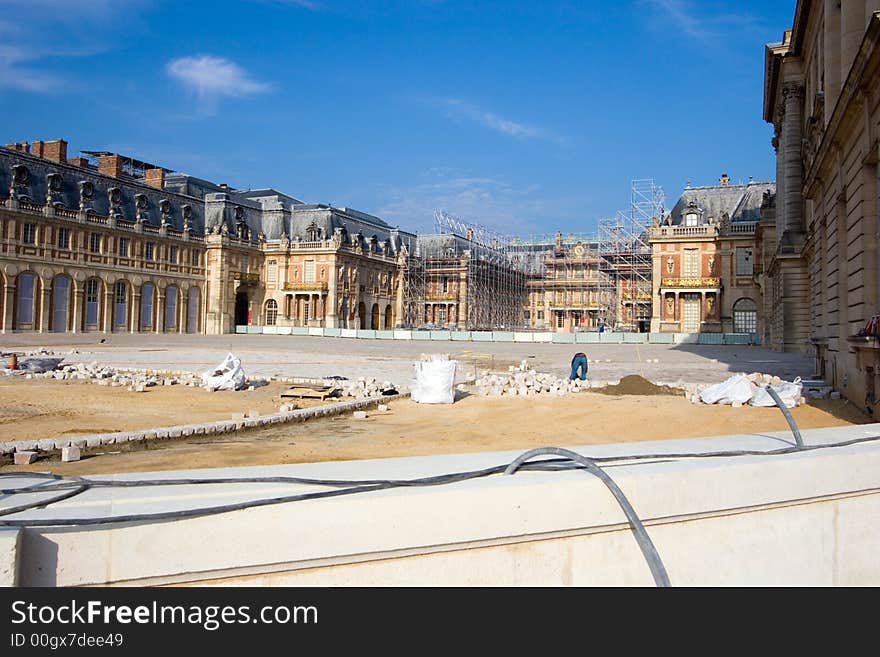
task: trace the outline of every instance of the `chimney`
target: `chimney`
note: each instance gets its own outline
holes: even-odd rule
[[[44,153],[44,142],[37,140],[31,141],[31,153],[36,156],[43,157]]]
[[[720,186],[725,187],[729,185],[729,178],[728,174],[724,173],[720,176]]]
[[[43,144],[43,156],[49,159],[57,162],[64,163],[67,161],[67,142],[62,139],[56,139],[56,140],[45,142]]]
[[[160,189],[164,189],[165,181],[165,171],[161,168],[154,168],[145,170],[145,183],[150,186]]]
[[[21,142],[19,143],[14,143],[6,144],[5,147],[13,150],[26,153],[29,152],[29,146],[28,142]]]
[[[68,163],[74,166],[80,167],[84,168],[88,166],[88,159],[81,157],[73,157],[68,160]]]
[[[109,154],[99,156],[99,173],[110,176],[119,177],[123,172],[122,162],[123,158],[117,154]]]

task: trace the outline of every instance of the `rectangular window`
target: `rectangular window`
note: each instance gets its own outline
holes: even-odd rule
[[[118,240],[118,255],[125,258],[129,257],[129,238],[121,237]]]
[[[538,312],[537,310],[537,319],[540,320],[544,320],[544,312],[543,310],[539,310]]]
[[[144,256],[145,260],[149,260],[150,261],[154,260],[155,243],[151,242],[146,242],[144,250]]]
[[[751,276],[753,273],[753,263],[752,259],[753,251],[752,247],[736,247],[736,276]]]
[[[303,301],[303,321],[306,322],[310,319],[310,305],[309,301]]]
[[[25,223],[23,226],[22,239],[23,243],[32,245],[36,243],[36,224],[30,223]]]
[[[449,281],[448,277],[444,276],[442,279],[442,293],[448,293],[449,291]]]
[[[200,253],[196,250],[192,250],[190,254],[191,262],[191,266],[196,267],[200,265]]]
[[[89,279],[86,284],[85,288],[86,306],[86,324],[91,325],[97,325],[98,321],[98,281],[95,279]]]
[[[529,320],[530,318],[530,311],[526,310],[525,312],[524,310],[524,318],[525,320]]]
[[[564,313],[560,311],[559,311],[557,312],[556,313],[556,326],[557,328],[561,328],[563,327],[564,319]]]
[[[277,282],[277,260],[267,260],[267,282],[273,284]]]
[[[57,249],[69,249],[70,245],[70,229],[63,227],[59,227],[57,230]]]
[[[315,260],[306,260],[304,264],[304,282],[315,282]]]
[[[99,254],[101,250],[101,235],[97,233],[91,233],[89,240],[89,249],[91,253],[95,254]]]
[[[695,249],[687,249],[684,251],[683,268],[683,278],[700,278],[700,252]]]
[[[178,254],[178,247],[173,245],[168,247],[168,262],[172,264],[177,264]]]

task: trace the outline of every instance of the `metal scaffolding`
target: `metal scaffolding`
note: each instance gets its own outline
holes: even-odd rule
[[[648,331],[651,314],[652,292],[652,266],[651,247],[648,240],[648,229],[655,218],[659,220],[663,218],[665,197],[661,188],[655,184],[653,179],[631,180],[631,200],[629,213],[620,212],[612,219],[599,220],[599,254],[602,268],[614,282],[613,317],[612,324],[617,330],[632,331]]]
[[[415,251],[402,259],[403,301],[402,326],[409,328],[476,330],[497,330],[522,328],[527,276],[522,264],[509,255],[510,239],[490,229],[463,221],[439,210],[435,215],[436,234],[418,236]]]
[[[465,330],[527,329],[557,331],[595,330],[602,325],[619,330],[636,331],[647,330],[651,314],[651,249],[646,232],[654,218],[663,218],[664,194],[651,178],[630,181],[630,212],[618,212],[614,218],[600,221],[597,234],[540,235],[523,238],[509,236],[487,227],[465,221],[441,210],[434,212],[435,234],[418,236],[414,252],[401,257],[403,288],[403,310],[400,324],[408,328],[447,328]]]

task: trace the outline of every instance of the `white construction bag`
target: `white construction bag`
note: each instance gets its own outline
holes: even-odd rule
[[[454,402],[454,382],[457,361],[452,360],[434,359],[436,360],[423,361],[414,363],[416,375],[411,391],[411,399],[418,403],[435,403],[450,404]]]
[[[746,403],[752,398],[756,387],[744,374],[737,374],[723,382],[707,388],[700,393],[700,398],[704,403],[711,404],[730,404],[735,401]]]
[[[246,377],[241,365],[241,361],[230,352],[221,363],[216,367],[210,370],[206,371],[202,374],[203,385],[212,390],[240,390],[244,388],[246,383]]]
[[[792,383],[786,382],[770,386],[779,396],[782,401],[787,408],[792,408],[797,405],[797,401],[802,395],[802,389],[801,378],[797,377]],[[750,402],[751,406],[767,407],[777,405],[765,387],[759,387],[755,392]]]

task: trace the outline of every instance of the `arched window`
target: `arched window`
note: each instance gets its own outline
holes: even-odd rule
[[[28,329],[33,328],[34,317],[35,275],[29,272],[24,272],[18,276],[17,283],[17,328],[24,328]]]
[[[187,333],[198,333],[199,301],[200,303],[200,291],[198,287],[194,286],[189,288],[187,310]]]
[[[154,302],[153,298],[155,289],[152,283],[144,283],[141,289],[140,327],[140,331],[147,331],[152,329],[153,325],[153,310]]]
[[[269,299],[266,303],[266,325],[271,326],[276,325],[278,312],[278,307],[277,302],[273,299]]]
[[[749,298],[741,298],[733,305],[734,332],[739,333],[757,333],[757,307],[755,302]]]
[[[178,290],[176,286],[167,286],[165,293],[164,324],[164,331],[171,331],[176,330],[177,326],[178,294]]]

